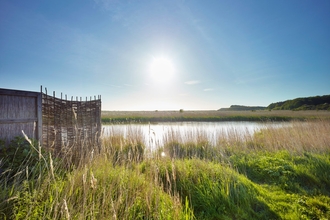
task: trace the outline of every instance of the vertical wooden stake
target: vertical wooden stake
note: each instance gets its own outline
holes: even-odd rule
[[[42,144],[42,128],[43,130],[42,125],[42,85],[41,88],[40,92],[37,97],[37,135],[36,139],[38,140],[39,144]]]

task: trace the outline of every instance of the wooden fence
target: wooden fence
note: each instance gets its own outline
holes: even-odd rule
[[[22,136],[22,129],[28,137],[36,139],[41,141],[42,135],[42,97],[41,93],[35,92],[24,91],[16,90],[0,89],[0,139],[3,139],[7,143],[15,137],[18,136]]]
[[[43,147],[50,148],[58,152],[64,148],[70,148],[74,145],[87,146],[100,146],[99,139],[101,131],[101,96],[95,97],[84,101],[76,99],[67,100],[67,96],[59,98],[56,97],[54,91],[52,96],[42,92],[32,92],[4,89],[0,89],[0,139],[4,139],[7,143],[16,136],[22,136],[22,130],[26,133],[28,137],[39,140]]]
[[[64,100],[61,93],[61,98],[56,98],[54,91],[53,96],[49,96],[47,93],[42,93],[42,108],[43,130],[43,145],[58,150],[64,147],[67,149],[72,147],[73,145],[86,146],[99,146],[99,139],[101,131],[101,98],[99,95],[97,100],[96,97],[84,100],[83,102],[81,98],[79,102],[77,96],[75,101],[71,96],[71,100],[67,100],[67,95]]]

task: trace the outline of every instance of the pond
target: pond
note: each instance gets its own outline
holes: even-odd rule
[[[103,125],[103,135],[107,136],[115,134],[126,136],[142,135],[145,144],[152,149],[163,145],[165,139],[169,139],[173,136],[183,142],[188,141],[193,141],[199,136],[203,135],[211,144],[215,144],[218,138],[234,138],[243,139],[251,136],[260,129],[272,127],[274,128],[292,125],[288,122],[167,122],[169,123],[145,124],[123,124]]]

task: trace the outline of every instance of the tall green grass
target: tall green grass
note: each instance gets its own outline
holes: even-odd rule
[[[229,132],[229,136],[219,134],[215,145],[208,141],[204,132],[200,130],[195,133],[168,133],[162,146],[152,151],[145,147],[144,139],[140,130],[133,130],[128,127],[126,136],[114,130],[107,136],[102,137],[102,146],[100,151],[93,151],[93,147],[78,146],[87,151],[73,156],[75,150],[56,158],[48,152],[42,152],[32,141],[29,155],[36,155],[37,162],[26,158],[20,166],[3,162],[14,158],[3,158],[0,166],[4,168],[1,172],[0,185],[0,218],[5,219],[330,219],[330,122],[322,120],[302,123],[297,121],[289,127],[275,128],[266,128],[252,135]]]

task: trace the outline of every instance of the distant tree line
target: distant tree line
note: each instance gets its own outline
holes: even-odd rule
[[[231,105],[230,108],[222,108],[218,110],[221,111],[250,111],[261,110],[265,110],[266,108],[267,107],[257,106],[251,106],[235,105]]]
[[[266,108],[269,110],[330,110],[330,95],[326,95],[322,96],[318,96],[302,98],[298,98],[291,100],[284,101],[280,102],[272,103]]]

